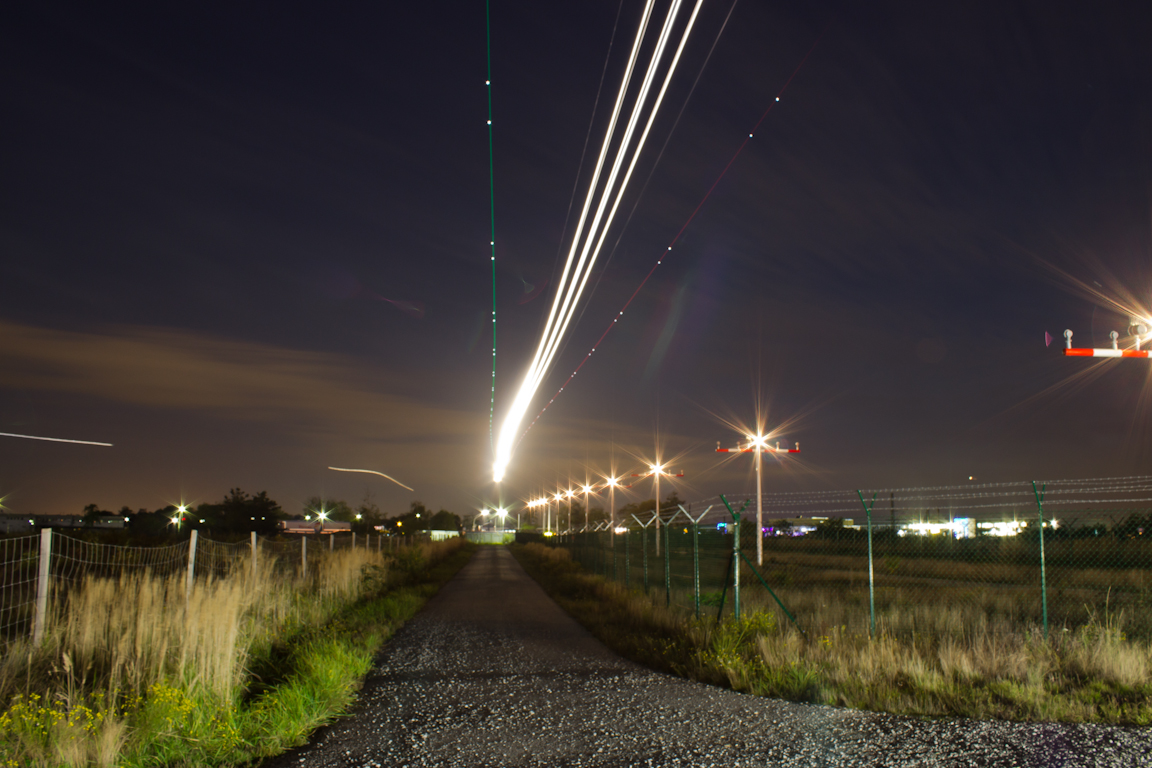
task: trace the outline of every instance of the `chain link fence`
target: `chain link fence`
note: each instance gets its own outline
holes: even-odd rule
[[[1152,506],[1137,506],[1152,489],[1152,478],[1137,477],[1090,481],[1059,481],[925,488],[763,495],[758,553],[755,496],[719,497],[661,510],[660,521],[628,520],[627,532],[569,532],[553,539],[586,568],[608,579],[649,593],[656,601],[703,618],[761,611],[777,612],[779,620],[820,636],[832,630],[906,637],[925,633],[960,636],[983,632],[1069,632],[1092,624],[1119,626],[1128,637],[1152,639]]]

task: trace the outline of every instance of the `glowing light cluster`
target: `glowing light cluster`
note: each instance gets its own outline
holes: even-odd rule
[[[534,357],[501,427],[495,450],[493,469],[494,482],[501,482],[509,464],[519,428],[544,377],[549,370],[590,276],[592,268],[600,252],[700,9],[703,0],[697,0],[656,98],[648,107],[648,98],[684,0],[674,0],[669,9],[622,134],[617,142],[617,126],[652,12],[654,0],[647,0],[581,212],[548,318]],[[610,148],[616,142],[616,154],[604,184],[600,182]],[[647,109],[647,119],[639,138],[634,141],[634,134]],[[589,213],[598,197],[594,214],[589,222]],[[620,174],[626,162],[628,166],[621,179]]]

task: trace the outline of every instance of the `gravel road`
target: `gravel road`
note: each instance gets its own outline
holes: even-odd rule
[[[487,546],[382,650],[353,715],[318,733],[311,744],[267,762],[265,768],[319,768],[331,766],[946,766],[1152,767],[1152,731],[1142,729],[971,721],[930,721],[757,698],[656,673],[619,658],[573,621],[529,578],[505,548]]]

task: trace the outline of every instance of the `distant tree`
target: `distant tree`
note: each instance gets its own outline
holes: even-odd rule
[[[383,521],[386,528],[399,534],[410,534],[420,531],[424,531],[429,529],[434,516],[420,501],[412,501],[408,513]]]
[[[661,504],[661,513],[663,517],[674,515],[679,511],[679,506],[684,503],[675,491],[672,491]]]
[[[90,527],[96,525],[98,518],[112,514],[111,512],[102,510],[95,504],[87,504],[83,510],[83,519],[84,525]]]
[[[459,531],[461,528],[461,520],[459,516],[446,510],[442,509],[431,517],[430,523],[428,527],[430,530],[451,531]]]
[[[271,535],[277,532],[277,522],[284,515],[278,504],[267,496],[264,490],[254,496],[250,496],[239,488],[232,488],[218,508],[218,528],[227,533],[237,533],[253,531],[263,535]]]
[[[140,509],[129,516],[128,529],[135,534],[152,537],[167,535],[175,529],[171,524],[171,517],[176,513],[176,508],[171,506],[153,511],[149,511],[145,509]]]
[[[382,513],[374,503],[367,496],[355,510],[355,520],[353,524],[353,530],[358,533],[373,533],[377,525],[382,525],[383,519]]]

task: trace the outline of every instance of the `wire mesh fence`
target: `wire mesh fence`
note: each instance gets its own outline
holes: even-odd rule
[[[30,634],[32,625],[39,565],[39,536],[20,536],[0,541],[0,637],[13,633]]]
[[[44,529],[37,535],[0,538],[0,644],[19,637],[42,638],[46,617],[55,607],[66,604],[67,596],[92,579],[115,579],[137,575],[158,578],[183,577],[189,595],[195,582],[227,578],[240,569],[270,568],[278,576],[297,579],[316,574],[328,555],[356,548],[386,555],[417,542],[418,537],[392,537],[357,534],[309,536],[287,539],[257,537],[253,532],[247,541],[218,541],[192,530],[188,539],[154,546],[133,546],[108,543],[80,535]]]
[[[1151,501],[1152,477],[1112,479],[871,490],[763,495],[761,522],[757,525],[754,496],[709,499],[684,507],[662,508],[660,523],[632,520],[626,533],[573,532],[556,538],[584,567],[612,580],[649,592],[655,600],[702,617],[772,610],[803,630],[824,634],[831,627],[854,632],[906,637],[921,633],[961,635],[982,632],[1067,632],[1095,623],[1121,624],[1128,637],[1152,639],[1152,507],[1138,504]],[[711,506],[694,524],[690,509]]]

